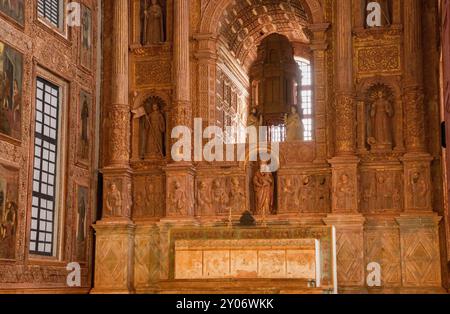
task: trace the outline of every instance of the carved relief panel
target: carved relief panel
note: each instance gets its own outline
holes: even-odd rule
[[[236,215],[242,214],[248,208],[247,199],[247,189],[245,186],[246,181],[245,176],[221,176],[211,177],[202,176],[197,178],[196,201],[196,215],[201,216],[212,216],[229,215],[230,213]]]
[[[383,212],[400,212],[403,208],[403,174],[402,170],[368,169],[361,170],[361,187],[360,189],[361,211],[366,213]]]
[[[331,211],[331,175],[327,174],[311,174],[305,173],[303,174],[279,174],[278,179],[278,206],[280,214],[287,213],[326,213]]]
[[[167,176],[166,185],[166,217],[172,218],[191,217],[194,215],[194,203],[195,203],[193,191],[194,191],[194,180],[193,176],[189,175],[177,175],[173,174]]]
[[[133,218],[139,219],[152,218],[160,218],[164,216],[165,210],[165,178],[161,175],[152,174],[150,175],[139,175],[134,178],[134,189],[133,198],[134,202],[133,207]]]

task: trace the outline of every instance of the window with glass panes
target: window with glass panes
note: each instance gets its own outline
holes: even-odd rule
[[[312,76],[312,70],[310,61],[306,59],[302,58],[297,58],[297,62],[302,74],[302,78],[300,92],[302,111],[302,115],[304,127],[304,141],[313,141],[313,99]]]
[[[59,28],[61,27],[62,19],[62,10],[64,1],[62,0],[38,0],[37,3],[37,7],[38,15],[43,18],[47,20],[54,26]]]
[[[58,164],[58,152],[60,91],[59,87],[43,79],[38,78],[36,89],[36,102],[34,152],[33,184],[31,226],[30,251],[32,254],[52,256],[54,254],[56,213],[57,207],[56,201]]]

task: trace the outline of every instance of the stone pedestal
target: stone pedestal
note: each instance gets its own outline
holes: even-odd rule
[[[400,227],[402,282],[402,286],[412,292],[416,292],[420,293],[423,289],[434,288],[436,292],[443,292],[442,286],[441,275],[439,236],[439,224],[442,218],[435,214],[405,214],[395,219]]]
[[[142,225],[137,225],[134,245],[135,243],[134,268],[134,284],[136,293],[147,293],[152,292],[155,288],[156,283],[160,278],[160,258],[161,254],[160,247],[160,234],[158,225],[154,224],[147,225],[146,223]]]
[[[365,287],[364,242],[364,228],[365,218],[361,215],[357,214],[351,215],[346,215],[332,214],[324,219],[325,225],[336,227],[336,245],[337,263],[338,275],[337,282],[339,290],[351,292],[354,290],[362,291]]]
[[[97,294],[127,294],[134,293],[133,273],[134,271],[134,247],[135,225],[125,220],[111,220],[113,219],[99,222],[93,226],[96,233],[96,244],[95,271],[94,288],[90,293]]]

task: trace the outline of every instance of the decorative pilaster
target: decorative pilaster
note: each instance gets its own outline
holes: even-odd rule
[[[192,122],[191,94],[190,67],[190,39],[189,4],[189,0],[175,0],[174,3],[174,86],[173,119],[174,126],[178,125],[191,126]]]
[[[188,126],[192,131],[192,115],[190,69],[190,41],[189,0],[174,0],[174,96],[172,116],[172,127],[179,126]],[[194,185],[195,171],[191,162],[173,162],[166,167],[166,215],[167,221],[176,218],[173,222],[177,223],[181,222],[183,218],[190,219],[194,218],[194,202],[195,189]]]
[[[354,214],[358,213],[358,168],[359,159],[355,156],[356,146],[356,109],[353,79],[352,38],[352,10],[351,1],[336,1],[337,15],[336,31],[339,35],[336,41],[337,67],[336,71],[337,79],[336,106],[336,156],[330,162],[333,169],[332,210],[334,214]]]
[[[328,46],[326,33],[330,25],[327,23],[322,24],[317,24],[309,26],[309,30],[313,33],[313,37],[311,45],[311,49],[313,52],[313,62],[315,67],[314,76],[314,92],[313,94],[315,106],[315,131],[316,153],[316,163],[326,163],[327,155],[327,112],[326,108],[327,98],[327,78],[326,57]]]
[[[102,220],[95,224],[96,240],[95,287],[91,293],[133,293],[134,232],[135,228],[130,219],[132,203],[132,187],[131,174],[129,166],[130,154],[130,109],[128,101],[128,35],[128,0],[114,0],[112,16],[113,16],[111,71],[111,95],[110,104],[104,104],[105,134],[104,140],[105,154],[105,164],[102,170],[104,178],[103,213]]]
[[[352,156],[355,152],[355,132],[356,111],[354,103],[355,96],[354,92],[353,71],[352,36],[352,8],[351,1],[336,1],[337,11],[337,16],[336,31],[339,36],[337,36],[336,45],[337,75],[336,112],[336,150],[337,156]]]
[[[110,219],[124,218],[125,220],[129,219],[131,212],[131,178],[129,169],[130,151],[130,109],[128,99],[128,78],[129,74],[128,59],[128,18],[128,0],[114,0],[112,16],[113,14],[112,47],[111,70],[112,94],[110,99],[111,103],[104,105],[106,113],[105,117],[106,135],[104,141],[106,159],[103,171],[104,177],[104,195],[103,218]]]
[[[422,1],[418,0],[412,0],[404,2],[404,58],[405,62],[404,71],[404,101],[406,117],[406,147],[408,153],[426,153],[425,137],[424,133],[425,129],[424,101],[423,88],[423,68],[422,35],[421,11]]]

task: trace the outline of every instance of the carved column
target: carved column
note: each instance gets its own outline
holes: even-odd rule
[[[405,208],[406,212],[414,213],[419,212],[432,212],[431,195],[432,190],[431,173],[430,169],[432,158],[427,152],[425,136],[425,118],[423,84],[423,74],[422,15],[422,1],[418,0],[404,1],[404,58],[405,62],[404,71],[404,97],[403,101],[405,108],[406,148],[407,154],[403,157],[405,188]]]
[[[356,155],[356,116],[357,108],[353,77],[352,13],[352,1],[336,1],[336,31],[338,35],[336,39],[336,113],[336,127],[335,131],[336,155],[330,162],[332,166],[332,213],[324,219],[325,224],[336,226],[337,240],[337,251],[338,282],[340,290],[347,289],[351,293],[352,289],[361,290],[364,286],[364,228],[365,218],[359,213],[358,190],[358,168],[359,160]]]
[[[424,131],[424,125],[425,121],[424,112],[423,77],[422,27],[421,18],[421,13],[422,1],[418,0],[404,1],[404,58],[405,62],[404,73],[404,103],[406,107],[406,147],[408,152],[425,153],[426,149]]]
[[[132,191],[131,174],[129,166],[130,152],[130,109],[128,101],[128,39],[129,33],[128,24],[128,0],[114,0],[112,14],[113,29],[111,34],[112,38],[111,76],[112,92],[109,104],[104,104],[105,113],[104,117],[105,135],[104,141],[105,163],[102,171],[104,176],[103,215],[102,220],[95,224],[96,239],[95,287],[92,293],[128,293],[133,292],[134,226],[131,221]]]
[[[328,46],[326,35],[326,33],[330,25],[327,23],[322,24],[317,24],[309,26],[309,30],[313,32],[313,38],[311,46],[313,53],[314,75],[314,82],[315,126],[316,158],[315,162],[325,164],[327,159],[327,104],[327,78],[326,57]]]
[[[190,67],[190,43],[189,0],[174,0],[174,98],[172,112],[172,127],[179,126],[188,126],[192,131],[192,117]],[[194,186],[195,172],[191,162],[188,161],[184,162],[173,162],[166,167],[166,218],[177,223],[181,222],[183,218],[188,219],[194,218]]]
[[[356,108],[353,77],[352,30],[352,10],[351,1],[336,1],[337,13],[336,31],[338,35],[336,42],[337,65],[336,72],[337,79],[336,104],[336,127],[335,131],[336,137],[336,156],[330,162],[333,168],[333,213],[340,214],[358,214],[358,165],[359,161],[355,154],[356,146]]]

